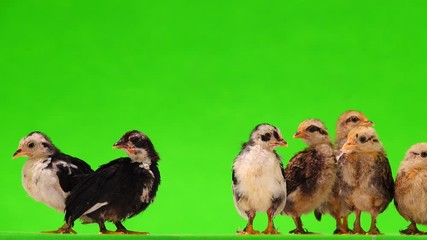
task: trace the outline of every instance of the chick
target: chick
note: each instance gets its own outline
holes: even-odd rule
[[[287,199],[285,207],[282,214],[292,216],[296,226],[297,227],[289,233],[301,234],[308,233],[303,227],[301,219],[301,215],[312,211],[326,201],[332,190],[333,185],[336,181],[336,161],[330,138],[325,126],[321,121],[314,119],[309,119],[300,124],[293,138],[300,138],[309,146],[294,156],[289,162],[285,170],[285,174],[287,186]]]
[[[24,156],[29,156],[23,167],[22,172],[22,183],[25,190],[32,198],[43,203],[59,212],[64,213],[65,205],[65,200],[69,193],[78,183],[83,175],[93,172],[90,166],[82,160],[63,153],[58,149],[46,135],[40,132],[32,132],[22,139],[19,144],[17,151],[13,154],[13,158]],[[45,232],[46,233],[77,233],[66,224],[65,224],[57,230]]]
[[[407,229],[400,231],[403,234],[423,234],[425,233],[419,230],[415,224],[427,224],[427,143],[419,143],[412,146],[407,152],[404,159],[401,163],[396,180],[395,189],[395,200],[394,202],[399,213],[407,220],[411,222]]]
[[[328,200],[320,209],[316,209],[315,212],[316,217],[320,222],[321,214],[328,213],[334,217],[336,221],[336,229],[333,234],[342,234],[351,233],[351,231],[348,227],[348,216],[351,212],[345,205],[342,199],[339,195],[339,182],[336,182],[333,188],[333,191]],[[373,122],[367,119],[367,117],[362,113],[358,111],[353,110],[349,110],[340,115],[337,122],[336,126],[335,151],[338,158],[340,153],[339,151],[344,143],[346,142],[348,133],[353,129],[360,126],[374,126]],[[340,215],[340,219],[337,219],[337,215]]]
[[[127,153],[129,157],[120,158],[112,161],[102,166],[75,187],[66,200],[66,214],[65,218],[68,225],[72,227],[76,218],[82,218],[85,224],[94,222],[98,224],[100,229],[100,234],[147,234],[147,232],[140,232],[130,231],[125,228],[122,223],[125,219],[135,216],[143,211],[154,201],[160,182],[160,173],[158,167],[159,156],[155,150],[151,141],[146,135],[141,132],[135,130],[127,132],[113,147],[122,149]],[[116,232],[108,231],[105,226],[106,221],[113,222],[117,228]]]
[[[340,184],[340,194],[347,206],[355,213],[356,217],[353,229],[354,233],[363,234],[367,233],[362,228],[360,222],[360,216],[362,211],[371,213],[371,225],[368,234],[379,234],[380,232],[376,225],[376,217],[385,210],[393,198],[394,194],[394,182],[392,176],[392,172],[384,149],[374,129],[370,127],[366,127],[362,126],[350,131],[346,142],[342,148],[343,154],[338,161]]]
[[[243,218],[248,220],[247,225],[243,231],[239,231],[238,234],[259,234],[259,231],[253,229],[253,222],[257,212],[267,212],[268,218],[268,225],[263,234],[279,234],[274,226],[273,219],[276,215],[282,211],[286,200],[286,184],[283,172],[283,167],[280,156],[276,153],[275,149],[279,146],[287,146],[287,142],[283,139],[279,129],[269,124],[259,124],[251,133],[249,142],[243,144],[242,149],[239,154],[235,159],[232,168],[232,186],[234,203],[238,212]]]
[[[372,121],[368,120],[366,116],[362,113],[358,111],[353,110],[349,110],[349,111],[344,112],[339,118],[337,122],[336,129],[335,148],[339,150],[343,145],[346,142],[348,133],[353,129],[360,126],[372,126],[374,125]]]

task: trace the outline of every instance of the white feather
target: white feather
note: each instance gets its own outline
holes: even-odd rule
[[[150,199],[149,194],[151,190],[153,185],[153,181],[151,180],[143,190],[141,197],[140,195],[140,199],[142,202],[149,203],[150,201]],[[148,170],[152,177],[154,177],[154,175],[151,170],[150,171],[148,167]],[[152,200],[154,200],[153,198]]]
[[[97,203],[94,205],[83,214],[84,215],[88,214],[95,211],[104,206],[108,204],[108,202],[105,202],[101,203]]]
[[[63,167],[67,167],[68,171],[68,175],[72,175],[70,174],[72,173],[70,168],[78,169],[78,167],[76,165],[72,164],[62,161],[57,161],[56,164],[56,166],[61,165]]]
[[[249,150],[245,150],[237,157],[233,166],[235,172],[235,176],[239,181],[237,185],[233,185],[234,201],[236,207],[241,216],[247,219],[246,211],[253,210],[260,212],[266,212],[271,206],[273,198],[283,198],[284,200],[279,207],[274,215],[276,215],[282,211],[285,205],[286,195],[286,183],[283,177],[280,166],[280,161],[272,151],[265,150],[259,146],[251,146]],[[240,199],[238,202],[236,194],[240,194]]]
[[[27,193],[36,200],[44,203],[60,212],[64,212],[65,204],[65,199],[68,194],[63,191],[60,185],[59,180],[56,173],[58,169],[52,168],[50,169],[46,168],[51,162],[50,158],[45,161],[39,159],[27,160],[22,170],[22,180],[23,186]]]

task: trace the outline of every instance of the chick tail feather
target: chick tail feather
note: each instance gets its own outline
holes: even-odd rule
[[[320,221],[321,221],[322,215],[322,214],[319,209],[315,209],[314,211],[314,215],[317,220]]]

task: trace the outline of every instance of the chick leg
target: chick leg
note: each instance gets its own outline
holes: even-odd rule
[[[300,216],[296,216],[298,217],[292,217],[296,226],[296,229],[290,231],[289,233],[296,234],[305,234],[310,233],[303,229],[303,227],[302,222]]]
[[[336,222],[336,230],[332,233],[335,234],[344,234],[346,233],[342,225],[340,214],[339,212],[336,212],[333,216]]]
[[[58,229],[59,230],[47,231],[42,232],[40,233],[51,234],[71,234],[69,233],[77,234],[77,232],[72,229],[67,223],[63,223],[65,224]]]
[[[422,235],[426,234],[424,232],[419,230],[417,227],[415,222],[411,221],[411,224],[406,228],[408,229],[402,230],[400,232],[401,234],[410,235]]]
[[[370,228],[368,232],[368,234],[375,235],[381,234],[379,230],[376,225],[376,219],[378,215],[378,213],[372,213],[371,216],[371,224]]]
[[[117,228],[116,233],[123,234],[130,234],[143,235],[147,235],[150,233],[146,232],[139,232],[127,230],[120,221],[114,223]]]
[[[345,232],[346,233],[352,233],[352,231],[353,230],[349,229],[348,224],[348,215],[342,217],[343,220],[342,225],[343,229]]]
[[[105,226],[104,222],[101,221],[99,222],[98,223],[100,230],[99,234],[122,234],[124,233],[120,233],[112,231],[107,230]]]
[[[246,213],[249,219],[247,225],[243,231],[237,231],[237,234],[241,235],[252,234],[259,234],[260,232],[256,230],[253,229],[253,221],[255,217],[256,214],[255,211],[247,211]]]
[[[356,219],[355,219],[353,232],[356,234],[366,234],[366,232],[362,229],[360,221],[361,213],[361,211],[357,209],[354,210],[356,217]]]
[[[352,232],[348,227],[348,216],[341,217],[340,215],[342,214],[338,213],[336,213],[338,214],[334,217],[336,221],[336,229],[334,232],[334,234],[351,234]]]
[[[268,219],[268,225],[266,229],[261,233],[266,234],[279,234],[279,232],[275,229],[273,221],[273,217],[275,210],[276,209],[270,209],[267,211]]]

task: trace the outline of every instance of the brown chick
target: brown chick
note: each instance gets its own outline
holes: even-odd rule
[[[287,200],[282,214],[291,216],[295,222],[296,228],[289,233],[300,234],[308,233],[303,227],[301,219],[301,215],[312,211],[326,201],[331,192],[336,179],[336,162],[330,138],[325,126],[321,121],[314,119],[309,119],[300,124],[293,138],[300,138],[309,146],[294,156],[289,162],[284,171],[287,185]]]
[[[339,150],[343,145],[346,142],[348,133],[353,129],[359,126],[374,126],[373,122],[367,119],[367,117],[362,113],[358,111],[353,110],[349,110],[349,111],[344,112],[339,118],[337,122],[336,129],[335,147]]]
[[[337,181],[329,200],[326,204],[321,207],[321,209],[316,209],[315,212],[316,218],[320,221],[322,213],[328,213],[332,215],[336,220],[336,229],[333,234],[341,234],[352,233],[348,226],[348,216],[351,212],[345,205],[338,193],[339,191],[339,185]],[[336,126],[335,151],[341,150],[342,145],[346,142],[348,133],[353,129],[360,126],[374,126],[373,122],[367,119],[365,115],[359,111],[353,110],[348,110],[339,116]],[[336,217],[337,215],[341,215],[339,220]],[[338,155],[340,153],[335,153]]]
[[[411,222],[407,229],[400,231],[403,234],[423,234],[425,233],[419,230],[415,224],[427,224],[427,143],[419,143],[412,146],[407,152],[404,159],[401,163],[396,180],[395,189],[395,204],[398,211],[405,219]]]
[[[338,161],[340,188],[340,194],[347,206],[355,213],[356,217],[354,224],[354,233],[363,234],[367,233],[362,228],[360,222],[361,211],[367,212],[371,214],[371,225],[368,234],[379,234],[380,232],[376,225],[376,217],[385,210],[393,198],[394,194],[394,184],[391,169],[383,147],[375,131],[372,127],[366,127],[362,126],[350,131],[346,142],[341,149],[344,153]]]

